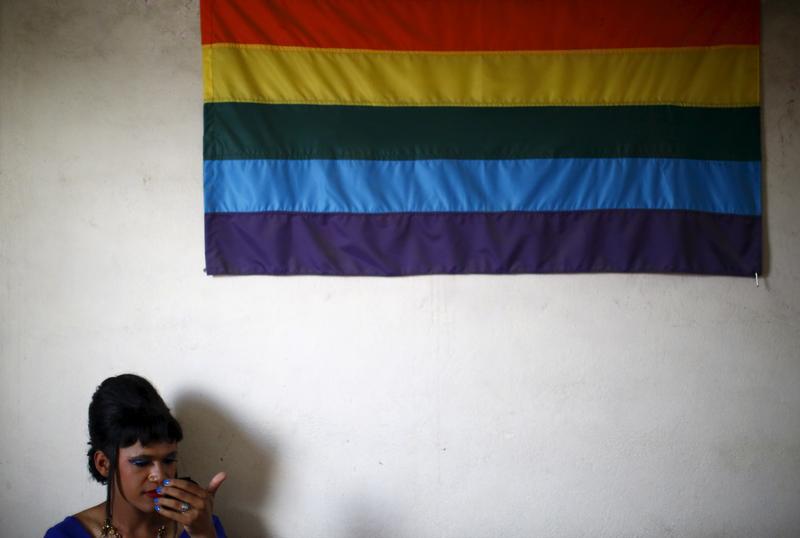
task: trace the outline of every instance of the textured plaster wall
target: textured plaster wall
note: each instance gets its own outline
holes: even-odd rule
[[[798,124],[800,3],[791,0],[763,2],[763,73],[766,218],[770,272],[759,289],[748,279],[644,275],[442,276],[392,279],[332,278],[210,278],[203,275],[201,163],[201,66],[197,1],[3,0],[0,4],[0,487],[0,535],[40,536],[46,527],[104,497],[85,469],[86,405],[97,382],[111,374],[133,370],[153,379],[186,426],[181,466],[196,478],[207,479],[219,468],[232,475],[218,497],[217,510],[235,537],[577,537],[588,536],[787,537],[800,535],[800,148]]]

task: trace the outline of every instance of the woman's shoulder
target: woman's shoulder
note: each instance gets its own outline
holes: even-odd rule
[[[86,529],[94,527],[99,529],[102,524],[102,520],[104,513],[104,505],[103,503],[85,510],[74,515],[68,516],[61,522],[49,529],[45,535],[45,538],[91,538],[92,535]]]
[[[91,538],[91,534],[88,533],[83,523],[75,516],[81,516],[86,517],[88,510],[74,516],[67,516],[63,521],[52,527],[45,533],[44,538]],[[217,534],[217,538],[227,538],[227,536],[221,522],[215,514],[213,520],[215,528]],[[182,538],[188,536],[184,531],[181,535]]]
[[[85,529],[79,520],[74,516],[67,516],[63,521],[52,527],[45,533],[44,538],[89,538],[90,534]]]
[[[213,520],[215,528],[217,534],[217,538],[227,538],[227,536],[219,518],[215,515],[212,515]]]

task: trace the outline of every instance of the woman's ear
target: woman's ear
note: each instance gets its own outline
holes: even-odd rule
[[[110,468],[110,460],[106,454],[102,451],[98,450],[94,453],[93,459],[95,467],[100,474],[105,478],[109,478]]]

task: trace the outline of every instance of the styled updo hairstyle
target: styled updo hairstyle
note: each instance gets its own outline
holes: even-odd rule
[[[181,426],[150,382],[139,376],[132,374],[123,374],[103,381],[95,392],[89,405],[88,420],[89,436],[88,467],[93,478],[102,484],[108,484],[110,493],[111,483],[116,475],[118,454],[119,449],[133,445],[138,441],[144,446],[154,443],[164,442],[169,443],[182,441],[183,435]],[[102,451],[109,459],[111,463],[109,477],[105,477],[95,468],[94,457],[97,451]]]

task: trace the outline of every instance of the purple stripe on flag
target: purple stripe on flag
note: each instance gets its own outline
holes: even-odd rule
[[[587,272],[650,272],[712,274],[744,276],[762,272],[762,248],[761,217],[685,211],[607,210],[599,211],[547,212],[366,214],[265,212],[261,213],[214,213],[205,215],[207,274],[340,275],[384,276],[441,273],[556,273]]]

